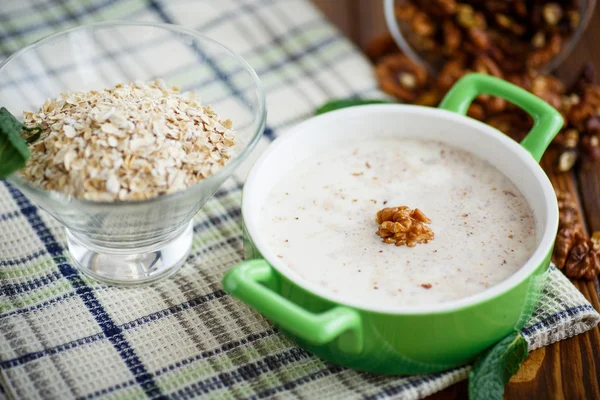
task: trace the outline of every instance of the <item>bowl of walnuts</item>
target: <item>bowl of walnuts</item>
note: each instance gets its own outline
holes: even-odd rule
[[[574,0],[529,2],[525,1],[491,1],[469,0],[459,2],[452,0],[429,0],[425,1],[403,0],[385,0],[385,14],[387,23],[394,40],[404,53],[415,62],[425,67],[431,72],[439,72],[448,62],[461,62],[467,64],[480,64],[482,58],[489,60],[505,73],[518,73],[528,69],[551,71],[561,63],[573,49],[585,28],[595,5],[595,0]]]

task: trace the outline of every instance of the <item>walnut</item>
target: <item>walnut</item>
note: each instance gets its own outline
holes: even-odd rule
[[[526,29],[523,25],[519,24],[512,18],[511,18],[505,14],[501,13],[497,14],[495,19],[497,24],[502,28],[513,33],[518,36],[525,35]]]
[[[563,15],[563,11],[560,5],[556,3],[548,3],[544,5],[542,12],[545,22],[549,25],[553,26],[558,24],[561,19]]]
[[[450,55],[454,53],[460,46],[463,40],[462,33],[459,27],[450,19],[445,19],[442,25],[444,45],[444,49],[446,53]]]
[[[443,67],[439,73],[436,81],[436,85],[440,90],[445,91],[449,90],[460,78],[468,72],[464,65],[464,62],[460,59],[454,59],[447,62]]]
[[[522,18],[527,16],[528,10],[527,12],[527,7],[524,0],[518,0],[514,2],[513,3],[513,10],[517,16],[521,17]]]
[[[433,0],[434,5],[435,7],[443,12],[443,14],[450,15],[454,14],[457,10],[457,4],[456,0]]]
[[[412,3],[408,2],[399,2],[395,7],[395,15],[398,20],[403,21],[408,21],[412,20],[415,15],[418,11],[417,7],[415,7]]]
[[[485,120],[485,123],[499,130],[516,141],[520,141],[525,137],[532,127],[532,122],[529,116],[521,112],[509,111],[505,111],[505,112],[492,115]]]
[[[588,118],[596,116],[600,108],[600,86],[594,85],[588,85],[583,91],[579,103],[572,105],[568,111],[568,119],[569,123],[577,127],[583,126],[583,125]]]
[[[582,233],[576,231],[574,238],[574,244],[565,263],[564,269],[565,275],[571,278],[591,280],[595,278],[600,272],[600,246],[598,246],[598,236],[596,236],[594,240],[590,239],[586,239]]]
[[[590,239],[592,241],[592,245],[594,249],[599,249],[600,247],[600,231],[597,231],[593,233]]]
[[[555,264],[559,269],[563,268],[571,250],[574,246],[576,233],[581,233],[583,230],[576,200],[570,193],[558,191],[557,194],[557,199],[559,210],[559,228],[555,242],[552,259]]]
[[[526,73],[516,73],[510,74],[506,76],[506,80],[526,90],[531,91],[532,81],[532,77],[529,73],[525,72]]]
[[[564,268],[565,263],[574,244],[574,239],[576,231],[572,228],[568,227],[563,228],[559,229],[555,241],[552,258],[552,262],[560,269]]]
[[[427,82],[428,75],[426,70],[412,61],[401,53],[385,56],[376,66],[376,72],[382,89],[387,92],[405,101],[412,101],[416,100]]]
[[[495,14],[501,13],[505,13],[509,12],[510,5],[510,1],[500,0],[487,0],[485,5],[487,10],[492,13]]]
[[[541,31],[539,31],[532,37],[531,42],[532,46],[537,49],[543,48],[545,46],[546,42],[546,36],[545,32]]]
[[[577,75],[572,85],[569,89],[569,93],[574,93],[578,95],[582,95],[586,87],[590,85],[595,83],[596,79],[596,72],[594,67],[591,62],[587,62],[581,69]]]
[[[579,11],[571,10],[566,13],[567,18],[570,27],[573,31],[576,30],[580,23],[581,17]]]
[[[587,156],[592,160],[596,160],[600,159],[600,140],[597,135],[592,135],[590,136],[586,136],[581,139],[581,147],[583,154]]]
[[[558,192],[557,197],[559,208],[559,230],[556,239],[553,253],[552,260],[558,268],[563,270],[568,277],[577,279],[582,278],[590,280],[595,278],[600,272],[600,232],[595,232],[591,238],[586,238],[584,234],[575,199],[571,194],[564,192]]]
[[[457,8],[457,0],[423,0],[414,2],[418,5],[419,9],[424,12],[433,17],[447,19],[455,13]]]
[[[564,172],[570,170],[579,158],[584,162],[600,159],[600,144],[598,135],[600,134],[600,86],[591,83],[595,78],[595,71],[584,66],[571,90],[576,92],[561,96],[561,106],[559,110],[567,122],[567,126],[555,139],[553,143],[560,146],[562,152],[559,158],[559,170]]]
[[[567,227],[574,228],[575,230],[582,231],[582,228],[577,202],[571,194],[567,192],[562,192],[558,191],[557,194],[557,199],[559,210],[559,229]]]
[[[457,7],[456,13],[457,21],[459,25],[465,28],[477,28],[484,29],[487,25],[484,17],[482,13],[475,11],[471,5],[460,3]]]
[[[530,26],[537,28],[542,28],[543,24],[543,12],[542,5],[540,4],[533,4],[530,8],[530,10],[527,16],[528,21]]]
[[[498,65],[489,56],[481,55],[476,57],[473,63],[473,69],[477,72],[494,76],[499,78],[503,78],[503,73]],[[499,113],[505,110],[506,106],[506,101],[502,98],[486,95],[481,95],[477,98],[477,102],[483,106],[488,115]]]
[[[578,151],[571,149],[565,149],[559,156],[557,161],[556,168],[558,172],[567,172],[571,170],[577,162],[578,158]]]
[[[434,238],[434,233],[429,226],[425,225],[431,223],[430,219],[426,217],[424,213],[418,209],[411,209],[406,206],[400,206],[396,207],[388,207],[377,212],[376,221],[379,226],[378,230],[376,234],[381,237],[383,242],[389,244],[393,243],[397,246],[405,245],[409,247],[413,247],[419,243],[427,243]]]
[[[579,95],[574,93],[572,93],[565,95],[561,96],[561,107],[558,109],[567,125],[568,127],[568,115],[572,107],[580,103],[581,99]]]
[[[567,148],[573,149],[577,148],[577,147],[579,140],[579,132],[575,129],[571,128],[566,130],[565,129],[564,136],[563,146]]]
[[[443,96],[439,90],[434,89],[430,89],[422,93],[414,102],[414,104],[418,105],[434,107],[438,105],[441,100]]]
[[[547,102],[556,109],[560,109],[562,105],[562,96],[565,91],[564,85],[562,83],[558,78],[548,75],[538,75],[533,78],[531,88],[531,92]]]
[[[600,117],[598,116],[594,116],[587,119],[585,125],[585,129],[586,133],[591,134],[595,134],[600,133]]]
[[[478,101],[482,104],[486,111],[487,115],[494,115],[502,112],[506,109],[507,103],[504,99],[498,97],[486,95],[482,95],[478,97]]]
[[[494,76],[499,78],[503,78],[503,73],[499,66],[489,57],[485,55],[478,55],[473,62],[473,69],[477,72]]]
[[[365,50],[366,55],[374,62],[387,55],[398,52],[399,50],[393,38],[390,34],[384,34],[377,37],[370,41]]]
[[[559,54],[562,48],[562,39],[559,33],[554,33],[550,38],[543,47],[533,51],[527,56],[526,63],[527,67],[532,68],[537,70],[541,68],[552,60],[555,56]]]
[[[411,39],[415,48],[425,53],[429,52],[430,53],[439,53],[439,48],[436,42],[433,37],[423,36],[416,36]]]
[[[476,103],[472,103],[469,107],[467,111],[467,116],[477,120],[482,121],[486,119],[486,112],[484,108],[481,104]]]
[[[426,37],[435,35],[436,30],[436,26],[428,15],[424,12],[418,11],[413,17],[411,21],[411,27],[414,33],[420,36],[424,36]]]
[[[523,65],[523,55],[519,54],[515,55],[510,52],[502,51],[497,46],[492,46],[488,51],[489,55],[494,59],[505,73],[521,73],[524,68]]]
[[[489,35],[482,29],[477,28],[473,27],[468,29],[467,33],[471,42],[475,45],[476,51],[484,51],[489,49],[491,45]]]

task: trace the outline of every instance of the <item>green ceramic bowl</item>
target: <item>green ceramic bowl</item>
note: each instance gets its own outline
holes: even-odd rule
[[[373,105],[354,107],[328,113],[303,122],[274,142],[255,164],[245,184],[242,209],[249,248],[257,259],[248,260],[230,270],[223,279],[223,289],[260,312],[300,345],[321,358],[355,369],[380,373],[411,374],[441,371],[467,363],[487,348],[516,329],[520,329],[533,311],[541,293],[558,225],[558,210],[556,198],[550,182],[538,163],[546,148],[562,126],[562,119],[559,113],[537,97],[511,84],[485,75],[471,74],[461,79],[448,94],[438,109],[404,105]],[[357,299],[342,298],[319,285],[309,282],[279,261],[262,236],[260,225],[261,207],[273,186],[300,162],[316,152],[324,151],[342,141],[366,139],[375,135],[418,138],[441,141],[471,152],[487,160],[512,180],[530,204],[535,215],[537,248],[526,263],[511,277],[483,292],[466,298],[435,305],[411,306],[374,306]],[[535,119],[534,127],[520,145],[492,127],[464,116],[470,104],[478,94],[488,94],[502,97],[524,109]]]

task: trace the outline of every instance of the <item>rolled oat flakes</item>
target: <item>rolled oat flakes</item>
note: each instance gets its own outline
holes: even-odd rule
[[[47,190],[53,190],[78,198],[97,201],[136,200],[145,199],[179,191],[219,171],[232,156],[235,139],[231,120],[221,120],[209,106],[202,106],[197,95],[192,92],[180,93],[177,87],[169,88],[160,80],[146,83],[117,84],[114,88],[97,91],[63,93],[53,100],[47,100],[38,113],[24,112],[25,126],[39,125],[44,129],[41,137],[29,146],[31,156],[21,174],[26,180]]]

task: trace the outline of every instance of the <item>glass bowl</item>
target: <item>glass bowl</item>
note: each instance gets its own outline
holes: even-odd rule
[[[414,35],[411,29],[407,24],[399,22],[395,15],[395,6],[408,2],[408,0],[384,0],[384,12],[387,26],[394,40],[403,53],[413,61],[423,66],[431,73],[436,74],[440,70],[444,60],[438,55],[416,49],[411,43],[411,39]],[[584,31],[593,13],[596,4],[596,0],[580,0],[580,18],[577,27],[567,42],[563,43],[561,51],[549,62],[543,67],[543,72],[550,72],[560,65],[571,52],[574,48]]]
[[[46,100],[66,91],[87,91],[112,87],[117,83],[162,79],[169,85],[178,85],[182,91],[197,91],[203,104],[209,105],[224,119],[232,119],[236,135],[235,156],[217,173],[182,191],[146,200],[134,201],[100,202],[77,199],[57,192],[44,190],[25,181],[16,172],[7,179],[35,203],[65,226],[70,254],[80,271],[100,281],[126,285],[148,283],[172,274],[183,264],[191,248],[193,231],[192,218],[247,156],[259,139],[264,129],[266,114],[264,91],[257,75],[243,59],[219,43],[194,31],[176,25],[123,22],[104,22],[79,27],[46,37],[20,50],[0,64],[0,104],[20,119],[24,110],[37,111]]]

